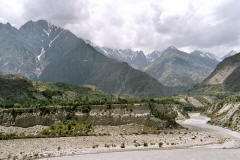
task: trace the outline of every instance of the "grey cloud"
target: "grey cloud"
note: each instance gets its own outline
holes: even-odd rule
[[[160,20],[160,17],[156,17],[153,19],[156,32],[158,32],[162,34],[166,34],[170,35],[170,39],[167,43],[173,44],[179,47],[183,47],[192,46],[199,48],[209,48],[221,45],[225,45],[232,46],[236,45],[239,41],[240,29],[239,31],[240,23],[240,1],[236,0],[232,0],[224,3],[217,7],[215,11],[213,16],[217,22],[215,26],[204,22],[202,18],[195,14],[194,10],[189,10],[185,15],[181,16],[177,16],[169,17],[163,21]]]
[[[0,3],[0,18],[15,24],[24,23],[29,20],[46,19],[52,23],[66,28],[72,31],[80,37],[90,40],[104,46],[116,48],[132,48],[141,49],[145,51],[151,51],[156,49],[160,50],[165,48],[170,45],[175,45],[176,47],[183,48],[203,49],[217,52],[221,52],[234,49],[240,45],[240,0],[232,0],[222,1],[209,15],[212,19],[210,23],[206,22],[203,16],[197,12],[199,8],[194,8],[191,0],[185,13],[166,16],[164,8],[159,1],[151,0],[111,1],[104,1],[96,4],[96,0],[22,0],[23,13],[17,15],[9,10]],[[129,9],[129,5],[133,7],[128,14],[129,10],[125,10],[126,5]]]
[[[89,16],[89,14],[87,5],[88,5],[87,1],[83,0],[84,1],[78,0],[25,0],[23,4],[24,11],[23,14],[24,19],[28,20],[32,20],[45,19],[52,22],[53,23],[61,26],[65,26],[66,24],[73,23],[80,23],[84,20],[86,20]]]

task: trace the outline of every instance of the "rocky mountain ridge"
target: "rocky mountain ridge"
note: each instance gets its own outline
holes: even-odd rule
[[[145,72],[157,79],[163,84],[167,86],[169,86],[182,87],[187,89],[190,88],[196,84],[199,83],[207,77],[214,69],[218,62],[212,54],[206,53],[199,51],[195,51],[190,54],[189,54],[185,52],[181,51],[174,47],[170,47],[165,50],[159,58],[152,63],[146,67],[144,69]]]
[[[240,73],[240,53],[239,53],[237,54],[236,54],[223,60],[216,68],[211,74],[209,77],[204,80],[203,85],[223,85],[229,90],[236,91],[240,91],[239,83]]]
[[[14,28],[10,24],[0,25],[0,34],[5,36],[0,37],[0,71],[4,74],[21,74],[33,80],[49,81],[56,82],[65,82],[70,84],[83,85],[87,84],[94,85],[106,92],[116,94],[132,94],[136,96],[155,96],[168,94],[166,88],[153,78],[142,72],[135,70],[125,63],[119,62],[103,55],[83,40],[84,39],[79,38],[69,31],[51,24],[44,20],[37,21],[30,21],[25,24],[19,29]]]

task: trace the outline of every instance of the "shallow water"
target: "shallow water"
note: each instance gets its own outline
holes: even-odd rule
[[[204,130],[208,132],[214,133],[227,139],[225,143],[221,144],[208,145],[204,146],[198,146],[186,149],[159,150],[145,151],[136,151],[116,152],[108,153],[88,154],[82,155],[70,156],[51,158],[53,160],[68,160],[66,159],[76,160],[80,159],[81,160],[240,160],[240,133],[236,132],[220,127],[211,125],[206,122],[210,120],[208,117],[203,116],[197,113],[190,114],[190,119],[178,123],[184,126],[196,130]]]
[[[80,155],[74,156],[64,157],[52,158],[55,160],[69,160],[67,159],[76,160],[240,160],[240,149],[212,149],[200,148],[196,148],[194,149],[185,149],[165,150],[143,151],[120,152],[106,153],[94,154]]]
[[[213,133],[222,137],[226,138],[226,141],[222,144],[215,144],[203,146],[200,147],[209,148],[224,148],[222,149],[231,148],[240,148],[240,133],[238,132],[232,131],[228,129],[223,128],[218,126],[211,125],[207,123],[210,119],[208,117],[200,115],[200,113],[191,113],[193,114],[189,114],[190,117],[191,118],[184,121],[180,122],[180,124],[186,127],[198,130],[205,130],[205,131]],[[196,148],[195,146],[194,148]]]
[[[238,132],[232,131],[228,129],[223,128],[218,126],[214,126],[207,123],[207,122],[211,119],[205,116],[200,115],[200,113],[191,113],[193,114],[189,114],[190,118],[182,122],[180,122],[180,124],[189,128],[194,128],[202,130],[205,130],[225,137],[230,138],[240,139],[240,133]]]

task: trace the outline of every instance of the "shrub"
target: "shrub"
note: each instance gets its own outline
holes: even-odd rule
[[[97,144],[92,146],[93,149],[98,148],[99,145]]]
[[[39,154],[38,153],[34,153],[34,157],[37,158],[38,158]]]
[[[146,147],[148,147],[148,143],[146,142],[144,142],[143,146]]]
[[[123,148],[125,148],[125,143],[122,143],[120,147]]]
[[[91,130],[92,129],[92,125],[89,123],[80,122],[78,121],[68,120],[66,121],[56,125],[51,126],[48,128],[44,129],[41,133],[43,135],[49,137],[69,136],[79,136],[88,135],[88,134]]]
[[[174,124],[175,122],[174,118],[171,117],[165,114],[160,112],[153,106],[151,106],[151,112],[154,117],[157,118],[171,122]]]
[[[109,144],[105,144],[105,147],[108,148],[111,146]]]
[[[62,92],[55,90],[51,90],[47,89],[41,93],[43,94],[43,95],[49,99],[50,99],[54,96],[58,95],[62,95]]]
[[[163,143],[161,142],[158,143],[159,148],[161,148],[163,145]]]
[[[141,146],[139,143],[135,143],[134,146],[136,147]]]

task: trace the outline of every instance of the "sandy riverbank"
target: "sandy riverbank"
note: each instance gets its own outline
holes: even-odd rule
[[[50,138],[21,139],[7,140],[0,140],[0,158],[2,159],[15,156],[19,158],[24,158],[28,157],[34,159],[34,158],[71,155],[91,153],[102,152],[116,151],[123,150],[158,149],[171,148],[184,147],[209,144],[215,143],[219,143],[223,140],[219,137],[204,131],[203,132],[199,132],[183,129],[178,130],[173,130],[163,131],[159,134],[130,135],[99,136],[90,136],[72,137]],[[164,145],[159,148],[159,143]],[[124,144],[125,148],[120,147]]]
[[[139,131],[139,133],[144,129],[143,126],[130,125],[120,126],[97,126],[95,129],[96,133],[105,133],[105,136],[88,136],[72,137],[50,138],[37,138],[5,140],[0,140],[0,159],[4,159],[8,157],[12,158],[16,157],[20,159],[26,158],[34,159],[38,158],[57,157],[91,154],[95,153],[131,151],[150,150],[160,150],[186,148],[190,148],[198,146],[203,146],[206,148],[222,148],[227,147],[231,148],[236,147],[236,143],[239,142],[238,134],[220,127],[210,125],[206,123],[209,119],[198,114],[192,114],[190,119],[183,121],[179,121],[180,124],[188,128],[189,129],[181,129],[163,130],[156,134],[133,134]],[[31,133],[30,131],[23,130],[23,131]],[[8,127],[3,129],[8,130]]]

